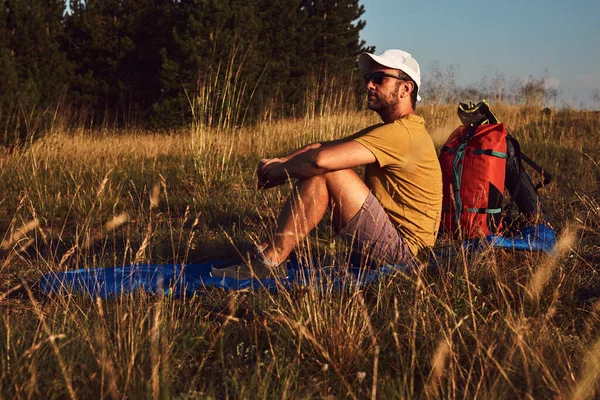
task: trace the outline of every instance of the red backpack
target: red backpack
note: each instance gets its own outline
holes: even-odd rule
[[[504,124],[500,123],[485,101],[475,104],[459,104],[458,114],[463,124],[452,133],[441,150],[439,158],[442,170],[443,186],[442,229],[450,233],[457,239],[480,238],[490,234],[498,234],[503,227],[502,212],[505,185],[511,196],[511,202],[515,202],[521,214],[539,217],[542,213],[537,190],[551,181],[551,175],[521,152],[518,142],[508,133]],[[544,177],[544,182],[534,187],[531,178],[521,165],[523,159]]]
[[[498,232],[501,227],[500,216],[502,209],[507,152],[506,138],[507,134],[504,124],[488,124],[468,127],[462,126],[456,129],[442,148],[439,159],[442,171],[443,191],[442,226],[456,237],[470,238],[481,237]]]

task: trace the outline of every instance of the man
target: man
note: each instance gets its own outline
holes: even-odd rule
[[[289,177],[298,179],[294,193],[284,206],[279,216],[273,241],[256,249],[247,263],[212,270],[213,276],[241,279],[275,277],[286,278],[285,260],[294,248],[324,217],[329,206],[332,206],[334,227],[340,235],[351,240],[358,249],[379,262],[398,264],[408,263],[433,245],[438,231],[442,197],[442,178],[436,152],[430,136],[424,126],[424,119],[414,114],[420,82],[420,70],[417,61],[407,52],[400,50],[387,50],[379,56],[363,52],[358,60],[358,65],[365,74],[365,81],[368,92],[368,107],[379,114],[383,122],[365,129],[347,138],[331,142],[309,144],[282,158],[263,159],[258,166],[258,187],[267,189],[285,183]],[[366,165],[364,182],[351,168]]]

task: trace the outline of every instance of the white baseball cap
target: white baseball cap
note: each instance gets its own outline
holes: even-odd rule
[[[367,74],[370,70],[373,62],[389,68],[401,70],[414,80],[420,90],[421,85],[420,76],[420,68],[418,62],[413,58],[411,54],[405,51],[396,49],[389,49],[378,55],[367,53],[362,53],[358,59],[358,65],[361,70]],[[421,97],[417,94],[417,100],[420,101]]]

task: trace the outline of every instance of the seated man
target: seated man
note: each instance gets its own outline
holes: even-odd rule
[[[279,216],[273,242],[265,243],[254,251],[247,263],[212,270],[212,276],[242,279],[276,277],[286,277],[285,260],[298,243],[322,220],[331,204],[334,227],[341,236],[349,239],[363,254],[379,262],[393,264],[406,264],[434,244],[439,226],[442,198],[442,180],[440,167],[435,149],[422,117],[416,115],[415,110],[420,82],[420,70],[417,61],[407,52],[400,50],[387,50],[379,56],[363,52],[358,60],[358,65],[365,74],[365,82],[368,93],[368,107],[379,114],[383,122],[367,128],[346,138],[330,142],[309,144],[282,158],[263,159],[258,166],[258,186],[265,189],[284,184],[289,177],[298,179],[294,192],[285,204]],[[361,179],[351,168],[365,164],[365,181]]]

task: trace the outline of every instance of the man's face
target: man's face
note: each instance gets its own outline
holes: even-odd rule
[[[385,76],[380,84],[377,84],[371,80],[366,83],[368,94],[368,108],[374,111],[379,112],[389,110],[395,107],[399,104],[400,100],[399,92],[401,81],[392,77]],[[391,75],[398,76],[399,72],[398,70],[387,68],[374,63],[370,70],[370,73],[381,72]]]

